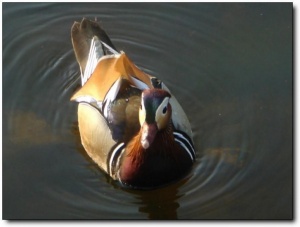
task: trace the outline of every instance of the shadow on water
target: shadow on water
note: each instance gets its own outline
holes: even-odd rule
[[[146,191],[130,190],[125,190],[135,196],[139,200],[136,204],[139,206],[138,211],[141,213],[145,213],[148,219],[157,220],[171,220],[178,219],[177,210],[180,206],[178,199],[182,196],[179,191],[179,187],[183,185],[187,180],[183,180],[178,183],[165,187],[158,189]]]

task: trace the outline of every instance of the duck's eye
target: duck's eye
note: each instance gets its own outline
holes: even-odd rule
[[[165,114],[166,114],[167,110],[167,106],[166,105],[163,109],[162,113]]]

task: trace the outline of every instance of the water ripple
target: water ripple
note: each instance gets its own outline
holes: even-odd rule
[[[288,138],[290,134],[281,134],[288,131],[290,113],[288,109],[292,104],[283,97],[278,98],[276,85],[269,85],[264,73],[269,71],[269,62],[262,63],[269,53],[276,59],[276,52],[268,52],[269,44],[262,47],[262,53],[252,34],[262,33],[256,37],[268,40],[267,31],[260,28],[269,20],[262,20],[260,15],[250,17],[258,23],[251,22],[245,27],[236,18],[243,20],[251,13],[256,13],[258,8],[241,5],[232,8],[218,4],[133,4],[91,3],[57,4],[23,3],[14,5],[4,4],[3,29],[3,139],[6,149],[11,151],[3,154],[7,161],[4,165],[16,179],[23,176],[31,193],[18,192],[9,195],[10,200],[17,200],[27,204],[34,204],[41,198],[48,204],[41,209],[51,217],[68,218],[138,219],[142,218],[161,219],[234,217],[236,213],[246,218],[253,217],[248,214],[253,200],[259,200],[277,186],[276,179],[269,169],[282,169],[278,177],[288,184],[289,156],[278,152],[278,147],[289,147],[281,141]],[[77,123],[77,104],[70,102],[70,98],[80,84],[80,74],[70,39],[70,30],[74,21],[79,21],[84,17],[98,20],[119,49],[124,51],[144,71],[163,80],[181,104],[189,117],[193,129],[197,160],[190,174],[179,182],[163,188],[150,191],[142,191],[125,189],[107,177],[90,159],[81,146]],[[24,187],[23,181],[15,180],[9,189],[20,190]],[[262,64],[253,63],[253,56],[261,60]],[[267,135],[272,135],[273,143],[267,142]],[[267,180],[271,181],[270,186],[264,184]],[[33,213],[37,213],[41,210],[36,207]],[[272,96],[266,93],[276,90]],[[19,168],[12,169],[16,162]],[[261,67],[257,71],[253,65]],[[272,196],[280,196],[275,191]],[[255,53],[261,53],[261,58]]]

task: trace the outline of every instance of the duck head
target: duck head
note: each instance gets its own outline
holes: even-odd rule
[[[171,97],[170,93],[164,90],[160,89],[147,89],[142,92],[141,99],[141,103],[139,111],[139,120],[141,127],[141,134],[142,132],[141,140],[141,144],[144,149],[148,149],[153,142],[156,136],[157,132],[166,129],[169,124],[171,119],[172,111],[169,101]]]

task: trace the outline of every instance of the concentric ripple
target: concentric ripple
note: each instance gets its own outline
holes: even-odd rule
[[[292,53],[289,43],[292,39],[289,7],[285,5],[248,4],[175,4],[157,3],[139,4],[103,3],[99,4],[67,3],[56,4],[28,3],[3,3],[3,204],[3,219],[10,219],[178,219],[258,219],[291,218],[292,190]],[[197,160],[190,174],[179,182],[160,189],[143,191],[125,189],[105,175],[86,154],[81,144],[77,123],[77,104],[70,102],[70,98],[80,84],[80,71],[73,52],[70,37],[70,30],[74,21],[79,21],[84,17],[99,21],[119,50],[123,50],[144,71],[163,80],[181,104],[190,120],[193,129]]]

